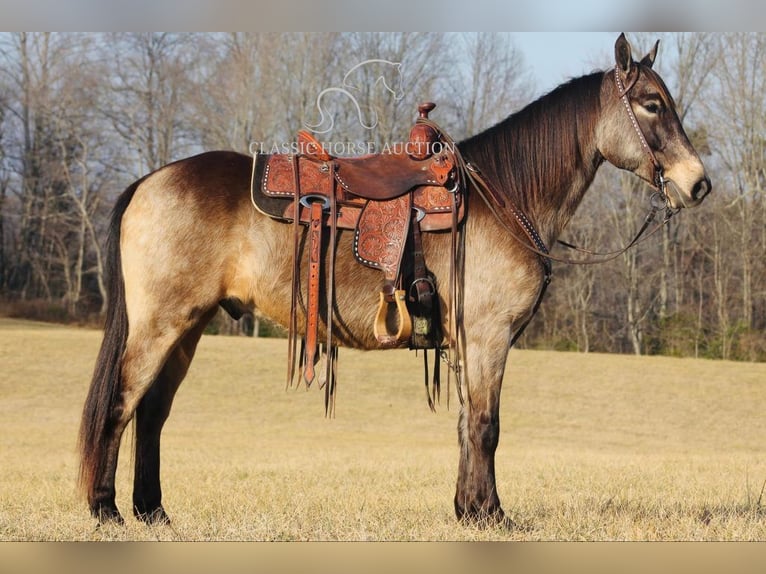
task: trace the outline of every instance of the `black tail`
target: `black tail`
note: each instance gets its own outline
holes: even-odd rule
[[[107,447],[114,421],[115,408],[120,398],[121,388],[121,364],[128,334],[128,322],[126,310],[124,283],[121,267],[120,240],[120,229],[123,216],[141,180],[139,180],[124,191],[118,199],[112,212],[106,247],[105,271],[107,284],[107,308],[104,335],[83,412],[79,434],[80,467],[79,474],[79,485],[92,501],[96,482],[103,473],[106,461]]]

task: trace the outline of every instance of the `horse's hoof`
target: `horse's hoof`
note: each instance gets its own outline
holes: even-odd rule
[[[458,521],[462,524],[480,529],[497,528],[505,530],[516,530],[516,523],[510,518],[505,515],[504,511],[500,507],[490,511],[483,510],[458,513]]]
[[[161,505],[153,510],[148,512],[142,512],[137,509],[134,509],[134,514],[137,519],[149,525],[168,525],[172,522],[169,517]]]
[[[113,524],[118,525],[124,525],[124,520],[116,506],[112,504],[113,505],[101,505],[91,508],[91,515],[98,520],[99,525]]]

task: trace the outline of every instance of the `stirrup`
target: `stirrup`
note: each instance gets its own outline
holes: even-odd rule
[[[395,290],[392,297],[386,295],[384,291],[380,291],[380,301],[374,325],[374,333],[377,340],[383,347],[390,347],[398,345],[408,340],[411,334],[412,328],[412,324],[410,316],[406,306],[406,295],[404,290]],[[388,332],[387,319],[389,307],[392,303],[396,305],[398,316],[398,329],[395,334]]]

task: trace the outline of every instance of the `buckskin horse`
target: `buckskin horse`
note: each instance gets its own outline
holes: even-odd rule
[[[482,523],[506,522],[496,488],[494,460],[499,431],[499,399],[507,356],[515,334],[531,317],[547,279],[540,262],[572,216],[603,161],[631,172],[656,189],[668,210],[697,206],[712,189],[703,164],[687,138],[666,85],[653,69],[658,43],[639,62],[632,58],[630,45],[622,34],[615,43],[615,68],[572,79],[491,128],[456,145],[462,155],[496,191],[494,196],[481,192],[473,180],[465,185],[466,215],[459,226],[464,262],[459,278],[463,301],[458,328],[462,342],[458,389],[462,394],[458,423],[459,461],[454,508],[459,521]],[[101,521],[123,522],[115,502],[115,478],[120,440],[126,426],[135,416],[134,516],[149,523],[169,521],[161,502],[159,437],[175,394],[188,369],[203,330],[220,305],[231,312],[247,308],[284,326],[291,321],[291,277],[294,266],[289,248],[295,229],[254,209],[250,194],[252,157],[225,151],[214,151],[171,163],[133,183],[116,201],[107,246],[109,298],[104,337],[83,412],[79,438],[81,461],[79,478],[92,514]],[[380,288],[380,273],[353,260],[351,233],[337,231],[334,296],[339,345],[370,350],[382,347],[370,327]],[[446,285],[450,271],[450,233],[422,233],[422,251],[438,287]],[[503,218],[496,203],[512,204],[524,217]],[[526,240],[525,225],[535,232],[541,245]],[[449,318],[444,297],[439,297],[443,322]],[[442,330],[446,339],[451,331],[445,323]]]

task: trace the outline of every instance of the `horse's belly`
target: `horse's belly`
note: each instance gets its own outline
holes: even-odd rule
[[[259,226],[248,247],[239,257],[236,271],[227,294],[242,301],[257,314],[285,328],[289,325],[293,300],[292,292],[293,278],[293,233],[291,224],[268,221]],[[320,286],[320,318],[319,336],[321,341],[327,336],[324,328],[327,309],[327,286],[331,280],[334,286],[333,335],[337,343],[343,346],[365,349],[380,348],[373,334],[373,325],[383,278],[381,271],[368,268],[357,262],[352,253],[350,231],[342,231],[339,236],[336,252],[334,278],[330,278],[327,255],[322,261],[323,279]],[[299,286],[295,302],[295,307],[299,333],[305,333],[308,281],[308,251],[301,240],[299,247],[301,266],[297,279]]]

